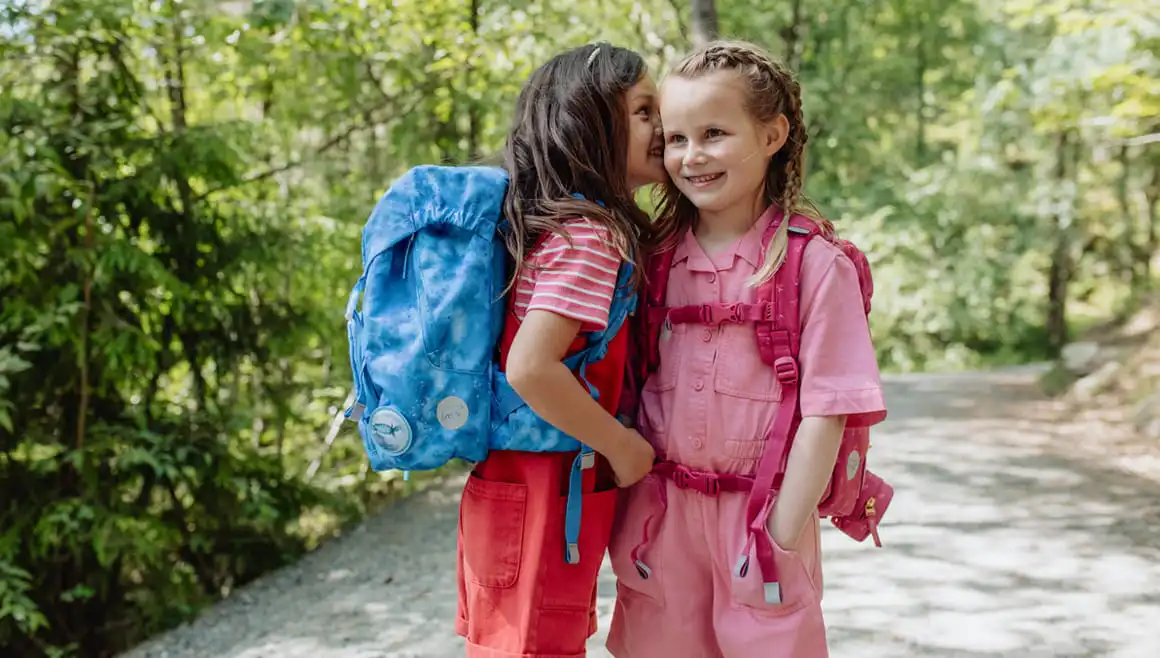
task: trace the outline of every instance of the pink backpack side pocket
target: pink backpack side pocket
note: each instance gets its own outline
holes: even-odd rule
[[[893,487],[870,471],[865,471],[862,491],[851,515],[830,517],[833,525],[856,541],[861,542],[872,534],[876,547],[882,546],[877,530],[877,526],[888,508],[893,496]]]

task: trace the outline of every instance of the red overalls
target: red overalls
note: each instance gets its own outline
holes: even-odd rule
[[[566,564],[564,523],[569,471],[577,453],[539,453],[492,451],[486,460],[476,465],[466,484],[460,506],[457,572],[459,587],[457,633],[467,638],[467,658],[574,658],[584,656],[586,640],[597,630],[595,605],[597,577],[607,547],[620,492],[607,461],[597,454],[596,467],[583,471],[583,502],[579,541],[580,563]],[[628,321],[609,345],[605,358],[587,367],[586,378],[600,391],[600,405],[613,414],[621,394],[626,360]],[[501,367],[506,369],[506,357],[520,323],[510,311],[501,341]],[[571,353],[584,347],[580,336],[571,344]]]

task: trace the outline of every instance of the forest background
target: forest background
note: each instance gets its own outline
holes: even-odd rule
[[[644,52],[656,78],[692,44],[716,34],[759,42],[800,74],[810,132],[806,193],[872,260],[876,285],[872,323],[883,369],[928,371],[1051,359],[1084,326],[1131,312],[1154,289],[1160,186],[1160,2],[1156,0],[835,0],[822,4],[791,0],[569,0],[0,0],[0,622],[0,649],[12,656],[105,656],[175,624],[259,575],[293,560],[401,490],[395,475],[369,473],[355,432],[332,425],[351,385],[342,307],[359,271],[360,225],[391,179],[415,163],[468,161],[499,149],[520,84],[550,54],[593,40],[608,40]]]

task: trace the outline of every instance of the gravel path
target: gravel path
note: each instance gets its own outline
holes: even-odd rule
[[[823,532],[826,578],[825,606],[834,658],[951,656],[1160,658],[1160,486],[1155,481],[1098,465],[1095,460],[1067,458],[1066,442],[1080,439],[1041,418],[1032,401],[1031,370],[887,378],[891,418],[876,431],[871,465],[898,490],[882,532],[884,548],[854,543],[827,526]],[[462,641],[454,635],[456,507],[461,478],[433,485],[300,561],[249,586],[189,624],[140,646],[125,658],[370,658],[449,658],[463,656]],[[601,631],[590,643],[592,658],[608,658],[602,644],[615,588],[607,567],[601,579]]]

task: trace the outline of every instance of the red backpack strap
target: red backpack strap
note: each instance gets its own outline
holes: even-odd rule
[[[668,310],[664,305],[668,278],[675,255],[675,247],[648,256],[643,260],[641,270],[647,278],[647,285],[640,294],[636,313],[629,318],[630,328],[628,355],[618,414],[624,422],[631,422],[636,418],[641,390],[649,375],[659,368],[659,338]]]
[[[659,338],[669,310],[665,305],[668,280],[676,250],[675,246],[651,255],[646,264],[648,280],[644,298],[645,302],[642,315],[643,327],[640,358],[644,367],[642,375],[646,376],[659,368]]]

